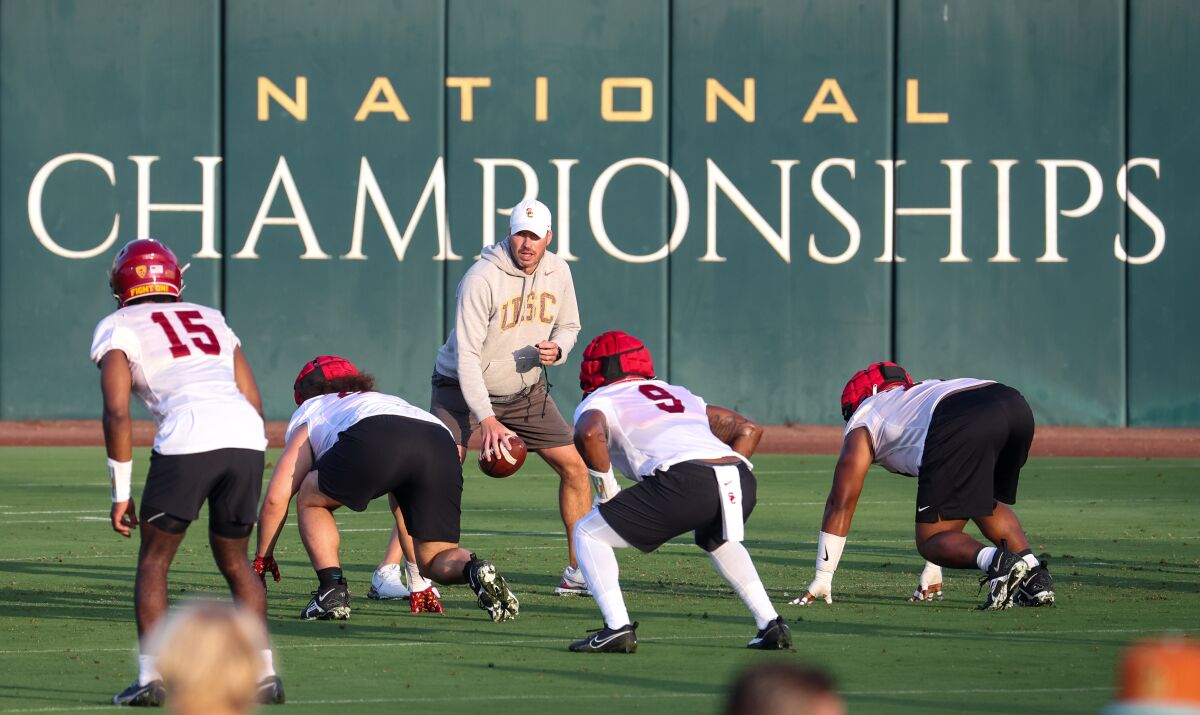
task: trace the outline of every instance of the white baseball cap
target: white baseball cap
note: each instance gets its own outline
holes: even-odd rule
[[[509,235],[513,235],[522,231],[530,231],[534,233],[540,238],[544,238],[551,229],[551,214],[549,209],[537,199],[530,199],[519,203],[511,209]]]

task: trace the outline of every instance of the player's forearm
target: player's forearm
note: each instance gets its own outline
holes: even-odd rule
[[[132,419],[128,411],[121,411],[105,410],[102,417],[102,423],[108,458],[120,462],[128,462],[132,460]]]
[[[851,499],[846,496],[832,491],[827,500],[822,523],[822,531],[840,536],[846,536],[849,532],[857,501],[857,494]]]
[[[272,555],[288,513],[289,500],[275,499],[269,493],[260,512],[257,534],[256,557],[264,557]]]

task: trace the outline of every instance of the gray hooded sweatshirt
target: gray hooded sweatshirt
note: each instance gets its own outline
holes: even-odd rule
[[[512,261],[507,238],[498,244],[484,248],[479,259],[458,283],[455,327],[437,354],[436,371],[459,382],[466,401],[474,417],[480,421],[494,415],[491,398],[503,399],[533,385],[540,379],[542,371],[536,344],[548,340],[557,344],[562,350],[556,365],[565,363],[581,328],[571,272],[567,263],[547,250],[533,274],[526,274]]]

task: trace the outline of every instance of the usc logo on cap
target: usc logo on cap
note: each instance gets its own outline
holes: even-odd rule
[[[531,207],[527,207],[525,211],[528,218],[533,218],[534,214],[534,209]]]

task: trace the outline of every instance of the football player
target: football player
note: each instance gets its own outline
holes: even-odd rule
[[[285,444],[268,489],[284,495],[280,500],[267,499],[261,516],[258,558],[270,559],[284,521],[292,484],[300,484],[297,499],[300,534],[318,578],[318,587],[300,617],[306,620],[343,620],[350,616],[350,594],[337,556],[340,538],[332,512],[344,505],[361,513],[372,499],[389,494],[398,530],[411,532],[415,558],[422,574],[443,585],[468,583],[477,595],[478,603],[496,623],[517,617],[519,603],[493,565],[459,546],[463,477],[456,444],[451,434],[438,418],[395,396],[374,392],[374,377],[361,372],[345,358],[322,355],[306,363],[293,383],[297,408],[288,425]]]
[[[135,586],[135,609],[139,640],[143,642],[167,611],[167,571],[190,523],[198,518],[201,503],[208,502],[209,541],[217,565],[236,601],[265,620],[266,612],[265,590],[245,557],[260,494],[266,444],[258,388],[239,341],[218,310],[180,300],[184,269],[169,248],[151,238],[132,241],[119,251],[111,267],[110,285],[119,309],[102,319],[95,330],[90,357],[100,367],[103,402],[103,424],[112,492],[111,520],[114,531],[125,537],[140,526],[140,544]],[[131,392],[137,395],[154,417],[157,429],[138,515],[131,492],[132,446]],[[138,679],[112,699],[115,705],[161,706],[164,696],[161,678],[142,642]],[[272,667],[271,650],[267,650],[258,692],[263,702],[284,702],[283,686]]]
[[[685,388],[656,380],[651,354],[639,340],[617,330],[596,336],[584,352],[579,381],[585,397],[575,412],[575,442],[589,470],[600,503],[575,526],[576,551],[586,582],[604,617],[604,627],[591,636],[568,646],[572,652],[636,652],[636,622],[631,622],[620,589],[615,548],[635,547],[649,553],[676,536],[692,530],[696,544],[708,553],[716,569],[750,609],[759,630],[747,647],[759,649],[782,649],[791,647],[791,631],[772,605],[743,543],[744,525],[756,503],[756,483],[749,460],[763,433],[760,426],[730,410],[709,405]],[[614,478],[614,466],[638,484],[622,491]]]
[[[989,590],[981,610],[1007,609],[1012,605],[1037,606],[1054,603],[1053,582],[1045,565],[1034,556],[1011,504],[1015,503],[1020,469],[1025,464],[1034,433],[1034,420],[1029,405],[1017,390],[993,381],[967,378],[913,382],[907,371],[892,362],[878,362],[855,374],[842,392],[841,407],[847,426],[818,540],[816,576],[804,595],[791,603],[804,606],[819,598],[832,603],[831,582],[844,548],[851,521],[868,469],[874,462],[895,473],[918,479],[915,516],[917,547],[922,556],[935,565],[963,569],[979,567]],[[986,546],[963,532],[968,520],[974,521],[993,546]]]

